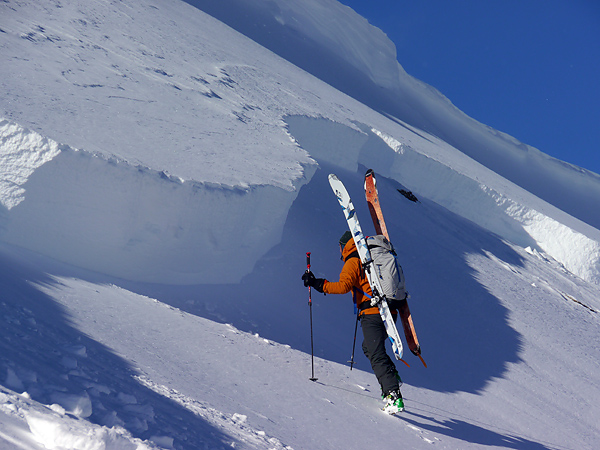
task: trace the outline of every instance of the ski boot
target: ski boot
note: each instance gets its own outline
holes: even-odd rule
[[[385,404],[382,410],[388,414],[393,415],[403,411],[404,409],[404,404],[403,399],[401,393],[399,389],[390,392],[384,397]]]

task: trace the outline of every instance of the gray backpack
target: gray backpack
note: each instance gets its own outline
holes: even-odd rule
[[[382,288],[384,292],[380,293],[389,300],[403,300],[408,296],[405,287],[405,280],[401,266],[398,264],[395,252],[393,246],[385,236],[379,235],[366,237],[366,241],[373,261],[372,266],[374,273],[380,280]]]

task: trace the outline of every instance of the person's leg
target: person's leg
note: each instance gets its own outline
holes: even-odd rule
[[[387,353],[385,346],[387,335],[384,324],[380,316],[376,314],[370,314],[361,316],[361,327],[363,332],[364,340],[362,346],[364,353],[370,361],[372,369],[376,376],[380,384],[383,394],[386,395],[392,391],[397,391],[399,388],[399,382],[395,365]]]

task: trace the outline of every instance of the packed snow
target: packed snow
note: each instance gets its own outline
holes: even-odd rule
[[[464,115],[437,91],[404,73],[391,42],[367,21],[335,0],[237,0],[45,1],[4,0],[0,6],[0,334],[0,449],[293,449],[436,448],[595,449],[600,443],[600,347],[598,343],[600,300],[600,176],[556,160]],[[374,168],[386,221],[405,273],[413,317],[428,369],[407,351],[409,367],[399,366],[407,410],[396,418],[382,413],[379,388],[357,339],[355,368],[348,368],[355,322],[350,296],[313,296],[315,382],[311,381],[311,357],[308,294],[300,279],[310,250],[314,274],[334,280],[341,268],[336,242],[347,226],[326,177],[335,172],[347,186],[367,235],[373,231],[362,188],[365,169]],[[411,191],[419,200],[412,202],[399,192]]]

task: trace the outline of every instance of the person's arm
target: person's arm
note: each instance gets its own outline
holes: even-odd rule
[[[358,279],[361,269],[361,264],[359,258],[350,258],[344,265],[340,274],[339,281],[335,282],[324,280],[323,288],[323,292],[329,294],[345,294],[351,291],[354,286],[358,284]]]

